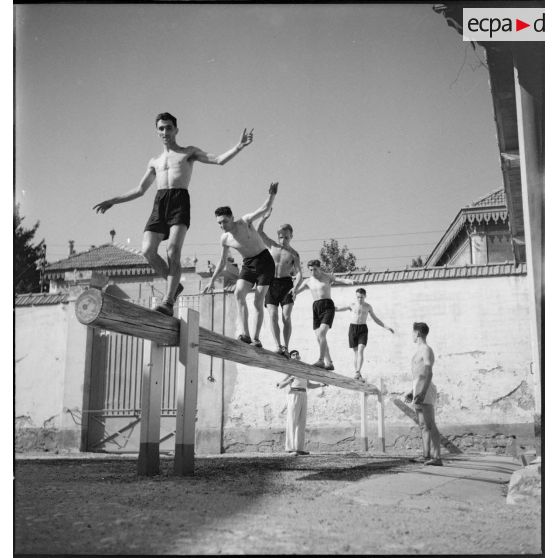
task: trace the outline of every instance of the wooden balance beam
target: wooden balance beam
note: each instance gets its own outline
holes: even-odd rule
[[[76,316],[82,324],[146,339],[152,343],[144,345],[144,359],[142,405],[142,420],[140,428],[140,452],[138,469],[141,474],[157,474],[159,467],[159,455],[160,405],[164,346],[179,346],[179,363],[177,381],[177,421],[175,455],[175,473],[186,474],[193,472],[195,411],[197,406],[197,386],[198,352],[242,364],[288,374],[312,381],[361,392],[361,434],[363,449],[368,450],[368,437],[366,425],[367,403],[368,394],[376,394],[378,399],[379,435],[381,447],[384,452],[383,396],[377,387],[303,362],[289,359],[268,350],[256,347],[227,337],[199,326],[199,314],[191,309],[183,309],[180,320],[112,296],[96,288],[90,288],[78,297],[75,307]]]

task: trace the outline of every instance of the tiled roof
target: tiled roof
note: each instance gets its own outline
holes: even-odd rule
[[[423,280],[433,280],[463,278],[470,278],[504,276],[525,275],[527,272],[526,264],[522,263],[517,266],[513,263],[502,263],[498,264],[476,265],[453,267],[447,267],[413,268],[402,270],[375,272],[364,272],[336,274],[335,275],[342,278],[349,278],[354,280],[356,284],[367,284],[384,283],[403,282]]]
[[[468,207],[507,206],[504,188],[500,188],[482,197],[466,207]]]
[[[91,249],[47,265],[46,274],[49,279],[63,277],[66,271],[83,270],[106,270],[112,275],[152,275],[154,271],[140,251],[124,246],[109,243]],[[193,267],[193,262],[188,258],[183,258],[181,263],[182,267]]]
[[[68,293],[53,294],[49,293],[28,293],[24,294],[16,295],[15,304],[16,307],[29,306],[37,306],[58,304],[67,302],[69,297]]]

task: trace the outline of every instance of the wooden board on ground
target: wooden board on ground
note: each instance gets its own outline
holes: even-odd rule
[[[401,411],[418,425],[418,421],[416,413],[413,409],[398,398],[393,397],[391,400]],[[450,453],[455,454],[459,454],[463,452],[456,446],[446,438],[440,434],[441,443]]]

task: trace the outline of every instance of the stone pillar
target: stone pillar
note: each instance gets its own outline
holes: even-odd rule
[[[66,359],[64,367],[63,403],[60,425],[60,440],[59,445],[60,449],[72,451],[84,451],[84,434],[81,430],[87,427],[88,417],[83,417],[83,410],[88,406],[83,404],[89,396],[91,356],[93,333],[92,329],[78,322],[75,312],[75,298],[73,297],[65,307],[67,313],[67,338]]]

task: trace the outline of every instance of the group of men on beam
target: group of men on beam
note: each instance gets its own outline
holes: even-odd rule
[[[331,371],[334,367],[327,341],[327,334],[333,323],[335,312],[349,310],[353,313],[349,331],[349,346],[354,350],[355,379],[364,381],[361,371],[368,334],[366,322],[369,315],[379,325],[394,333],[393,329],[385,326],[365,300],[366,290],[357,289],[355,302],[347,306],[336,307],[331,298],[331,286],[335,283],[354,285],[354,281],[337,277],[322,270],[318,259],[308,261],[309,277],[303,280],[299,254],[290,245],[293,234],[292,225],[286,224],[279,228],[277,242],[267,236],[262,228],[271,213],[273,201],[278,191],[278,182],[270,184],[266,202],[255,211],[235,220],[231,207],[225,206],[215,209],[216,221],[223,231],[221,238],[221,258],[204,292],[213,290],[215,281],[225,267],[230,248],[236,249],[244,259],[235,288],[239,322],[238,340],[259,347],[263,346],[259,338],[263,322],[265,304],[270,314],[272,336],[277,346],[276,352],[287,357],[301,358],[298,351],[288,351],[292,332],[291,315],[296,295],[308,287],[313,297],[313,327],[319,347],[319,358],[313,365]],[[237,145],[220,155],[214,155],[194,146],[182,147],[175,142],[178,132],[177,119],[167,111],[156,116],[155,125],[164,147],[163,152],[149,161],[147,169],[138,186],[125,194],[108,199],[94,206],[94,210],[103,214],[114,205],[138,198],[155,182],[157,189],[153,209],[144,229],[142,252],[157,274],[167,280],[166,294],[156,311],[173,316],[174,302],[183,289],[180,281],[182,248],[190,223],[190,202],[188,190],[194,162],[224,165],[253,142],[253,130],[244,129]],[[433,404],[429,402],[435,398],[435,388],[432,379],[433,352],[426,343],[428,328],[424,323],[414,323],[413,334],[421,341],[412,365],[414,380],[412,396],[422,426],[425,461],[430,464],[441,464],[439,436],[434,420]],[[303,441],[306,410],[306,389],[321,386],[288,375],[278,386],[290,386],[290,433],[287,437],[287,449],[296,453],[306,453],[300,448],[301,432]],[[246,296],[254,288],[255,324],[250,336]],[[158,253],[159,244],[168,239],[166,262]],[[281,343],[278,313],[280,305],[282,309],[284,343]],[[435,453],[431,459],[430,438]],[[253,222],[261,218],[257,230]]]

